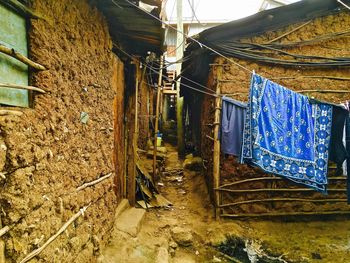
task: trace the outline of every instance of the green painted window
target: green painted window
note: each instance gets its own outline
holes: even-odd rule
[[[0,43],[8,47],[13,48],[28,57],[27,42],[26,19],[13,11],[0,4]],[[28,85],[28,66],[17,60],[7,55],[0,53],[0,83],[6,83],[24,85]],[[29,98],[28,91],[18,89],[0,88],[0,104],[7,105],[25,107],[29,107]]]

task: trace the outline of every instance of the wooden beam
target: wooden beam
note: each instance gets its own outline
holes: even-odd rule
[[[157,160],[156,162],[157,152],[157,135],[159,131],[158,121],[160,108],[159,110],[160,97],[162,80],[163,56],[160,56],[160,67],[158,81],[157,93],[156,108],[155,124],[154,127],[155,127],[154,132],[154,142],[153,161],[153,173],[152,175],[153,183],[156,184],[156,179],[155,181],[157,166],[156,168]]]
[[[220,185],[220,149],[219,130],[220,126],[215,124],[214,129],[214,140],[213,163],[213,185],[214,189],[218,188]],[[220,124],[221,106],[221,97],[219,96],[221,92],[220,82],[218,80],[216,87],[216,95],[218,95],[215,99],[215,116],[214,123]],[[215,194],[215,213],[216,219],[219,219],[220,215],[220,193],[219,191],[215,191],[214,196]],[[217,73],[217,78],[220,79],[222,73],[221,68],[218,68]]]
[[[47,69],[43,66],[31,60],[19,52],[13,49],[0,44],[0,53],[3,53],[12,57],[33,68],[37,70],[45,70]]]
[[[163,90],[163,94],[166,95],[177,95],[177,91],[175,90]]]

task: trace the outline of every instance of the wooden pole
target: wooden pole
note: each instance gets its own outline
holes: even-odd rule
[[[11,48],[9,48],[1,44],[0,45],[0,53],[3,53],[12,57],[33,68],[39,70],[45,70],[47,69],[43,66],[29,59],[25,56],[23,55],[19,52]]]
[[[61,234],[67,229],[70,224],[71,224],[78,218],[82,215],[83,215],[86,210],[89,206],[89,205],[85,207],[84,207],[81,209],[74,215],[59,229],[57,233],[50,237],[42,246],[28,254],[27,256],[20,261],[20,263],[24,263],[27,262],[39,254],[52,242]]]
[[[160,68],[158,82],[157,93],[156,110],[155,123],[154,128],[155,126],[154,133],[154,142],[153,161],[153,172],[152,177],[154,185],[156,183],[155,179],[156,175],[156,168],[157,161],[156,163],[157,149],[157,136],[159,129],[158,123],[159,113],[159,107],[161,90],[162,76],[163,60],[163,56],[160,56]]]
[[[220,145],[219,134],[221,106],[221,99],[219,96],[215,98],[215,104],[214,135],[214,140],[213,163],[213,183],[214,189],[216,189],[220,187]],[[219,219],[220,215],[220,193],[219,191],[215,191],[215,213],[216,219]],[[216,87],[216,95],[220,95],[221,90],[220,86],[220,82],[217,82]],[[221,68],[218,68],[217,73],[217,79],[221,79]]]
[[[183,158],[185,154],[185,145],[184,140],[183,123],[183,119],[182,115],[183,111],[183,98],[180,97],[180,85],[181,79],[179,78],[176,83],[177,96],[176,105],[177,132],[177,145],[179,157]],[[183,11],[182,0],[177,0],[177,28],[176,53],[176,61],[180,61],[182,59],[183,55],[184,48],[185,42],[183,31],[184,31],[183,20]],[[181,63],[176,63],[176,75],[178,76],[181,72]]]
[[[130,160],[128,161],[133,163],[129,166],[128,187],[128,199],[130,203],[131,206],[135,205],[136,199],[136,172],[137,174],[136,167],[136,162],[135,160],[137,156],[137,152],[138,130],[138,110],[139,78],[139,70],[138,65],[140,64],[135,62],[136,66],[135,79],[135,102],[134,107],[135,111],[134,118],[134,128],[132,140],[131,145],[132,143],[132,156],[133,154],[132,160],[128,159]]]

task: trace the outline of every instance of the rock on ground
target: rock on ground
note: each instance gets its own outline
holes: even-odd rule
[[[173,227],[175,228],[171,229],[171,233],[172,237],[177,244],[181,246],[191,246],[193,242],[193,237],[191,231],[192,230],[188,228],[178,227]]]

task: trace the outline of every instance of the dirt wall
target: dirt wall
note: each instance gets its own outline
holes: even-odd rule
[[[76,192],[77,187],[115,170],[113,159],[114,140],[113,131],[113,102],[114,96],[123,96],[112,77],[116,61],[111,51],[112,45],[106,22],[100,13],[84,0],[32,0],[32,6],[35,11],[46,15],[49,22],[41,20],[32,20],[29,29],[29,53],[34,60],[44,65],[49,70],[31,74],[31,84],[47,90],[47,94],[35,96],[33,109],[25,109],[23,117],[0,116],[0,140],[1,144],[0,171],[6,173],[6,179],[0,179],[0,211],[2,224],[12,228],[3,238],[6,244],[6,257],[9,262],[18,262],[28,253],[40,246],[60,228],[69,218],[83,207],[90,204],[88,210],[38,256],[31,262],[95,262],[95,257],[108,240],[117,202],[116,194],[113,190],[113,176],[98,185]],[[88,113],[89,119],[86,124],[80,122],[81,111]],[[123,100],[118,97],[117,103]]]
[[[304,78],[300,76],[324,76],[349,77],[349,68],[333,68],[329,69],[293,67],[285,67],[234,59],[238,63],[284,86],[296,91],[307,90],[349,90],[350,80],[338,80],[327,78]],[[235,65],[227,63],[223,58],[217,58],[215,62],[226,66],[215,66],[211,67],[208,84],[211,89],[215,90],[218,77],[218,70],[222,70],[221,77],[225,81],[220,84],[221,92],[242,101],[247,101],[250,81],[250,73]],[[348,206],[343,203],[331,203],[279,202],[271,203],[247,204],[224,209],[228,213],[256,213],[289,212],[301,211],[306,212],[342,210],[349,210]],[[327,34],[344,31],[344,28],[350,27],[350,16],[348,11],[337,15],[314,19],[311,23],[281,39],[280,42],[294,42],[311,39]],[[320,42],[284,50],[296,54],[332,57],[350,57],[350,52],[349,48],[350,38],[344,36]],[[279,192],[263,193],[223,193],[221,202],[228,203],[257,199],[270,198],[299,198],[320,199],[325,198],[342,199],[346,198],[345,191],[329,192],[328,196],[324,196],[314,191],[283,193]],[[238,163],[235,157],[221,155],[221,184],[242,180],[268,176],[259,170]],[[204,159],[208,160],[208,178],[210,183],[212,179],[212,170],[211,166],[213,143],[206,135],[212,136],[212,127],[207,125],[213,124],[214,114],[214,101],[212,97],[206,96],[203,101],[202,112],[202,152]],[[275,182],[264,180],[228,187],[235,190],[262,188],[301,188],[300,186],[285,180]],[[303,94],[322,100],[337,103],[350,99],[350,92],[340,93],[326,93],[308,92]],[[243,42],[264,43],[290,31],[298,25],[292,25],[278,31],[268,32],[264,35],[242,40]],[[345,177],[336,180],[330,180],[329,188],[336,189],[346,189]],[[334,171],[331,167],[329,176],[334,176]]]

